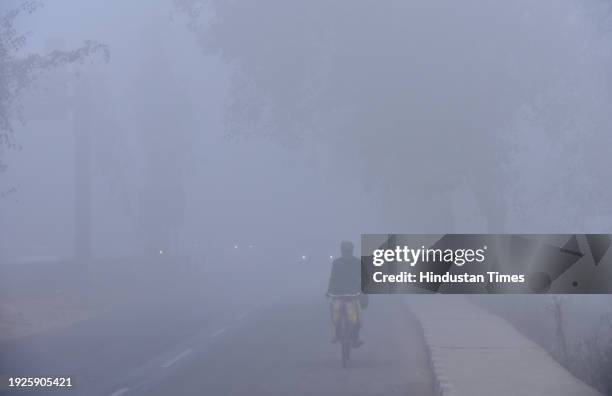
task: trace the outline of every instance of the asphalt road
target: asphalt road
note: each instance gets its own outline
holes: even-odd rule
[[[371,305],[364,313],[364,327],[361,334],[366,344],[354,352],[350,369],[341,369],[339,346],[330,344],[331,332],[327,304],[322,297],[306,300],[281,298],[260,303],[236,303],[223,314],[191,315],[184,313],[174,318],[167,312],[162,316],[154,310],[135,317],[126,311],[115,314],[111,322],[122,326],[104,326],[104,320],[86,322],[58,334],[48,334],[3,348],[3,372],[27,376],[70,375],[76,385],[71,390],[51,389],[37,390],[36,394],[55,394],[116,396],[123,395],[250,395],[433,395],[432,378],[419,325],[404,305],[391,295],[371,298]],[[3,395],[32,394],[25,388],[18,392],[4,388]]]
[[[140,394],[163,395],[404,395],[433,395],[432,378],[418,324],[404,306],[391,297],[374,298],[364,317],[363,338],[366,344],[354,352],[350,369],[341,369],[339,346],[330,344],[331,332],[326,301],[296,302],[260,307],[241,320],[223,330],[223,334],[217,334],[214,343],[173,374],[141,391]],[[132,394],[126,389],[124,395]]]
[[[146,285],[143,281],[129,287],[138,298],[117,305],[108,313],[67,328],[0,345],[0,379],[5,382],[7,376],[71,376],[75,387],[69,389],[9,389],[0,385],[0,395],[67,394],[72,396],[193,395],[433,395],[432,377],[419,325],[401,301],[406,296],[375,296],[365,313],[362,337],[367,344],[354,352],[350,369],[341,369],[339,346],[330,344],[332,332],[327,304],[323,297],[329,269],[323,265],[318,269],[301,262],[294,263],[279,259],[268,261],[284,263],[262,271],[266,261],[240,263],[241,267],[219,267],[217,276],[200,277],[194,276]],[[220,279],[231,279],[229,284]]]

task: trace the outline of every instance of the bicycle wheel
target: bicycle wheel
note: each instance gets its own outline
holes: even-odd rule
[[[348,321],[348,316],[344,315],[341,322],[341,349],[342,367],[347,368],[349,363],[350,357],[351,344],[351,340],[349,330],[350,332],[350,327]]]
[[[350,355],[351,345],[349,341],[344,341],[342,345],[342,367],[344,368],[348,368],[349,363],[350,359]]]

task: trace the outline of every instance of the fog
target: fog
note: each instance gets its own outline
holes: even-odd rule
[[[204,329],[213,331],[225,318],[267,304],[324,302],[330,267],[342,240],[352,240],[358,253],[361,233],[610,233],[612,229],[611,145],[612,141],[612,66],[611,3],[605,0],[477,1],[284,1],[230,2],[213,0],[95,1],[41,2],[3,27],[0,91],[2,120],[8,119],[0,140],[0,194],[0,318],[3,373],[16,366],[22,375],[43,375],[49,366],[63,376],[73,372],[83,394],[109,394],[123,381],[108,358],[90,369],[79,356],[63,359],[26,338],[73,327],[71,350],[89,348],[110,333],[122,341],[112,348],[134,350],[125,360],[124,374]],[[554,327],[547,307],[556,304],[550,296],[516,297],[482,296],[481,304],[506,318],[537,343]],[[608,297],[566,296],[566,321],[578,323],[565,333],[571,345],[610,314]],[[51,59],[91,45],[89,39],[105,47],[56,62],[25,63],[33,53]],[[7,0],[0,5],[2,15],[19,8],[23,1]],[[602,391],[605,379],[580,378]],[[109,318],[103,325],[86,325],[104,314]],[[17,33],[26,35],[14,48],[8,45]],[[379,300],[379,305],[400,301],[400,297]],[[579,377],[586,369],[569,367]]]

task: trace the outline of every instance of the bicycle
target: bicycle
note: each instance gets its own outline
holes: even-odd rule
[[[356,298],[361,294],[357,293],[358,294],[353,294],[337,295],[329,294],[330,298],[338,300],[340,303],[339,316],[337,325],[338,327],[338,340],[341,347],[341,359],[343,368],[347,368],[350,360],[351,350],[353,347],[354,324],[351,323],[348,312],[349,304],[354,304]]]

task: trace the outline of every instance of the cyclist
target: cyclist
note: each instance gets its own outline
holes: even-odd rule
[[[353,244],[349,241],[343,241],[340,246],[341,250],[341,257],[334,260],[331,271],[327,293],[327,297],[331,297],[330,308],[332,321],[334,326],[334,336],[332,343],[338,342],[339,338],[339,334],[338,321],[342,304],[348,304],[347,310],[352,326],[353,331],[352,335],[353,347],[356,348],[364,344],[359,338],[359,333],[361,326],[361,304],[364,309],[367,302],[367,295],[361,295],[363,299],[360,304],[361,284],[361,265],[360,260],[353,255]]]

